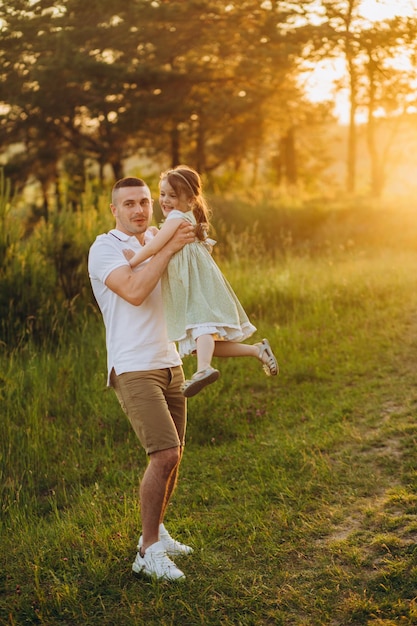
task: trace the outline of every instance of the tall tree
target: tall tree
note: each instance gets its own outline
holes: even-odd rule
[[[363,92],[362,101],[367,111],[367,142],[370,160],[370,190],[375,197],[380,197],[386,182],[386,169],[390,146],[395,134],[391,133],[384,146],[377,132],[379,123],[390,121],[393,132],[402,118],[401,115],[407,107],[407,102],[414,93],[413,85],[417,77],[410,64],[409,69],[399,69],[395,62],[400,54],[405,58],[411,56],[414,45],[411,35],[416,28],[412,21],[395,18],[387,21],[377,23],[361,32],[359,42],[364,69]]]
[[[286,78],[295,71],[295,60],[303,41],[295,35],[299,20],[309,2],[272,2],[257,0],[226,4],[217,0],[193,0],[189,2],[156,0],[136,0],[123,4],[116,0],[17,0],[12,7],[0,2],[0,17],[3,33],[0,49],[3,66],[0,84],[0,100],[7,111],[0,121],[9,142],[22,142],[25,148],[20,161],[30,154],[27,166],[32,168],[41,133],[44,143],[55,146],[49,153],[48,179],[54,180],[65,156],[76,153],[73,163],[89,159],[97,161],[102,172],[106,164],[110,164],[116,177],[122,176],[125,157],[139,151],[151,157],[159,155],[173,164],[186,159],[203,171],[211,171],[228,162],[239,163],[243,154],[258,154],[265,135],[265,117],[270,101],[279,107],[284,98]],[[39,152],[39,163],[46,162],[46,152]],[[297,106],[298,95],[294,95],[293,108]]]
[[[326,28],[327,36],[326,49],[332,55],[344,55],[346,65],[349,89],[349,116],[346,170],[346,189],[348,193],[354,193],[356,186],[357,135],[356,118],[358,103],[358,93],[359,69],[357,63],[359,45],[357,39],[360,20],[359,8],[361,0],[322,0],[327,20]]]

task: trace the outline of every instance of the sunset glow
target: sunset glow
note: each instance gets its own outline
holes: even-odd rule
[[[372,21],[379,21],[391,18],[397,16],[410,16],[417,11],[417,0],[395,0],[395,3],[391,0],[362,0],[360,11],[363,17]]]
[[[338,120],[345,125],[348,121],[349,114],[347,89],[341,88],[340,83],[346,75],[345,60],[341,57],[334,59],[328,59],[316,63],[304,74],[301,84],[311,102],[319,102],[329,100],[335,102],[333,111]],[[417,0],[397,0],[393,2],[389,0],[362,0],[360,7],[360,12],[363,19],[375,22],[397,17],[417,16]],[[400,56],[395,61],[395,66],[408,69],[410,62],[405,56]],[[363,114],[358,113],[358,122],[363,121]]]

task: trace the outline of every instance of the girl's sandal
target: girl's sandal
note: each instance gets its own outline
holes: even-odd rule
[[[259,353],[258,358],[261,362],[264,370],[267,376],[273,376],[277,375],[279,371],[279,367],[276,359],[273,353],[270,345],[267,339],[263,339],[262,342],[255,344],[259,349]]]
[[[215,382],[220,376],[220,372],[212,367],[209,367],[204,370],[201,370],[195,373],[190,380],[186,380],[182,386],[182,391],[183,395],[187,398],[194,396],[206,386],[210,384]]]

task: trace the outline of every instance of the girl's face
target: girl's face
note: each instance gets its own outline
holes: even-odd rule
[[[189,200],[184,192],[179,197],[173,188],[166,179],[160,180],[159,193],[159,201],[163,214],[165,217],[174,209],[184,212],[190,211]]]

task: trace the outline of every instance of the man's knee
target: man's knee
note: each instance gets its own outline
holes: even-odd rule
[[[181,456],[179,447],[171,448],[155,452],[150,455],[150,460],[153,465],[158,467],[159,471],[166,477],[168,477],[176,466],[177,466],[180,460]]]

